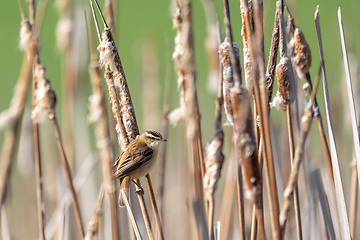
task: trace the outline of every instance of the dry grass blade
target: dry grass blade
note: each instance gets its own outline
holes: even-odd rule
[[[357,168],[358,172],[358,176],[360,176],[360,143],[356,117],[356,112],[355,108],[353,92],[352,87],[350,70],[348,58],[344,32],[343,27],[340,7],[339,6],[338,13],[338,18],[340,31],[340,35],[342,47],[343,55],[343,60],[346,74],[347,92],[349,103],[351,119],[353,136],[354,146],[355,155]],[[360,178],[358,178],[359,184],[360,186]]]
[[[327,160],[327,161],[332,179],[332,180],[334,184],[334,178],[331,160],[331,156],[329,148],[327,138],[326,140],[325,129],[323,123],[322,117],[317,101],[316,97],[314,101],[314,106],[315,110],[314,115],[317,117],[318,123],[319,132],[322,140],[322,142]],[[310,73],[307,73],[306,76],[306,80],[309,86],[308,88],[310,95],[312,91],[312,84],[311,80]],[[321,73],[321,67],[320,65],[317,77],[320,77]]]
[[[310,181],[315,184],[312,187],[317,194],[318,200],[319,200],[321,209],[323,214],[323,218],[325,223],[327,236],[329,240],[335,240],[336,238],[335,232],[333,224],[330,213],[330,210],[328,204],[328,198],[325,192],[324,186],[321,177],[320,171],[321,170],[317,169],[310,173]]]
[[[121,190],[121,193],[125,202],[126,207],[128,211],[128,213],[130,217],[133,228],[136,236],[137,240],[141,240],[142,239],[140,233],[138,229],[138,227],[133,214],[130,206],[128,200],[127,202],[127,198],[124,190]]]
[[[105,186],[101,185],[100,188],[97,205],[91,218],[89,222],[87,231],[85,236],[85,240],[95,240],[99,239],[99,220],[101,213],[101,207],[104,197],[104,187]]]
[[[45,228],[45,233],[46,239],[52,239],[56,231],[59,227],[61,219],[61,216],[63,216],[63,211],[67,212],[72,204],[71,200],[71,194],[69,188],[63,195],[56,208],[51,217],[50,216]],[[78,193],[84,186],[87,182],[90,175],[93,171],[95,166],[96,166],[97,160],[91,153],[84,161],[77,172],[73,179],[75,191]]]
[[[231,64],[233,67],[233,71],[234,83],[240,85],[238,84],[242,84],[241,70],[239,58],[238,58],[234,48],[232,44],[230,43],[233,43],[233,37],[232,33],[230,16],[229,5],[228,0],[223,0],[224,10],[224,16],[225,14],[224,21],[226,34],[227,40],[229,43]]]
[[[84,238],[85,236],[82,220],[81,219],[80,208],[76,195],[72,180],[71,172],[63,146],[62,140],[61,138],[60,131],[56,118],[53,118],[51,122],[52,122],[53,127],[58,146],[60,153],[61,158],[63,167],[66,175],[66,177],[71,194],[73,203],[76,220],[79,230],[81,237]]]
[[[318,7],[317,7],[314,18],[317,32],[321,61],[322,66],[323,84],[325,104],[326,110],[328,129],[330,148],[333,169],[334,175],[335,188],[336,196],[337,208],[340,219],[341,235],[343,239],[351,239],[350,234],[348,218],[346,209],[346,205],[344,195],[341,178],[339,166],[339,162],[337,154],[334,132],[333,131],[333,127],[331,115],[330,101],[329,96],[327,82],[325,67],[323,51],[322,42],[321,31],[320,26],[319,11]]]

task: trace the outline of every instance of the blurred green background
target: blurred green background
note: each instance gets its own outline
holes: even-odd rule
[[[320,17],[327,74],[339,155],[343,171],[349,172],[349,167],[352,156],[352,137],[347,98],[345,94],[345,84],[337,11],[341,7],[348,51],[351,56],[353,74],[354,94],[359,96],[359,75],[356,71],[358,66],[357,60],[360,55],[360,32],[359,28],[360,20],[360,1],[310,0],[299,1],[291,0],[287,2],[295,19],[295,24],[301,28],[312,50],[312,62],[311,75],[314,80],[319,66],[319,54],[314,19],[314,13],[317,5],[320,5]],[[142,61],[143,47],[145,43],[153,43],[158,63],[158,73],[160,84],[159,105],[163,103],[166,64],[173,66],[173,62],[167,63],[166,58],[173,50],[173,41],[176,31],[172,26],[172,10],[173,3],[169,1],[138,1],[118,1],[118,12],[116,26],[116,42],[131,92],[141,131],[144,131],[143,127],[143,106],[142,98],[145,93],[142,88],[144,79],[142,72]],[[0,70],[1,74],[0,93],[0,111],[9,107],[15,84],[19,76],[23,55],[18,46],[20,23],[21,19],[17,1],[11,1],[0,1],[0,8],[2,12],[0,16],[0,29],[4,29],[0,35]],[[216,95],[208,90],[208,64],[205,50],[206,24],[203,1],[193,1],[194,35],[200,110],[202,114],[202,126],[204,142],[208,141],[212,134],[214,110],[214,102]],[[40,57],[47,70],[46,74],[59,98],[58,112],[60,115],[62,90],[61,75],[61,55],[57,49],[55,31],[59,15],[53,1],[48,1],[40,36],[41,45]],[[90,83],[87,72],[89,55],[84,20],[84,10],[90,15],[89,1],[73,1],[77,29],[75,33],[78,37],[79,80],[80,84],[79,95],[84,106],[91,91]],[[275,6],[275,1],[264,1],[264,14],[265,46],[266,60],[270,45]],[[231,17],[234,39],[242,49],[241,29],[241,19],[238,1],[230,0]],[[311,155],[315,162],[324,163],[321,143],[317,128],[313,123],[311,137],[309,141]],[[275,138],[285,119],[285,114],[273,109],[272,114]],[[171,110],[178,106],[175,71],[173,71],[172,98]],[[326,120],[323,98],[322,86],[318,92],[318,101],[325,120]],[[222,22],[223,12],[222,1],[214,1],[216,10]],[[345,191],[349,191],[350,174],[343,175]],[[167,51],[166,36],[170,39],[170,52]],[[300,88],[305,81],[300,79],[298,84]],[[105,6],[101,0],[99,6]],[[26,8],[25,1],[21,1]]]

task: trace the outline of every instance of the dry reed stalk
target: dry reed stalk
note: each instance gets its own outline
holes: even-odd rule
[[[295,146],[294,140],[293,125],[292,112],[292,108],[291,104],[289,104],[286,109],[287,117],[288,129],[287,127],[288,132],[289,144],[290,159],[291,163],[291,167],[293,167],[294,162]],[[298,183],[295,183],[294,193],[294,200],[293,198],[294,204],[295,218],[297,233],[297,239],[303,239],[302,229],[301,218],[301,213],[299,196]],[[283,232],[286,229],[282,229]],[[282,233],[285,235],[285,232]]]
[[[218,96],[215,102],[215,124],[213,136],[211,140],[207,144],[205,147],[205,173],[203,181],[205,197],[205,201],[207,201],[208,211],[208,216],[209,238],[214,239],[215,238],[214,229],[214,213],[215,209],[214,204],[214,193],[217,188],[217,184],[220,177],[220,174],[224,160],[224,155],[222,154],[223,142],[224,133],[221,127],[222,113],[222,107],[224,102],[223,93],[223,83],[222,66],[219,62],[219,67]],[[218,30],[218,40],[220,43],[221,39],[220,24],[217,20]]]
[[[231,120],[230,124],[233,125],[233,130],[235,136],[236,134],[236,129],[234,125],[234,108],[237,106],[232,103],[233,97],[232,99],[231,92],[234,90],[239,90],[242,83],[240,60],[239,61],[238,47],[236,43],[234,44],[233,40],[230,16],[229,5],[228,0],[223,0],[224,12],[224,21],[226,36],[227,41],[224,43],[223,48],[220,48],[220,52],[223,66],[223,82],[225,83],[223,86],[225,108],[229,111],[225,111],[228,119],[232,119]],[[241,165],[239,161],[241,161],[241,154],[239,151],[240,147],[235,140],[235,146],[237,150],[237,157],[238,161],[237,168],[237,182],[238,204],[238,210],[240,237],[241,239],[245,239],[245,225],[244,202],[244,198],[242,178],[242,172]]]
[[[55,210],[52,215],[46,223],[45,232],[46,239],[52,239],[56,231],[56,229],[60,228],[61,222],[61,217],[65,217],[64,212],[68,211],[72,203],[71,192],[68,188],[61,198]],[[94,169],[98,160],[93,156],[92,152],[83,162],[73,179],[74,184],[74,188],[77,194],[83,188]]]
[[[213,1],[206,0],[202,0],[202,2],[204,9],[206,19],[207,31],[207,35],[205,39],[205,47],[207,59],[208,67],[208,89],[212,92],[216,93],[218,85],[219,79],[218,80],[219,72],[219,62],[218,47],[221,42],[222,41],[218,41],[218,37],[215,6]]]
[[[2,206],[4,199],[5,201],[4,194],[6,187],[6,183],[10,173],[11,164],[15,154],[16,144],[20,135],[19,134],[23,111],[27,95],[30,79],[33,61],[37,51],[37,41],[34,29],[30,22],[26,17],[21,3],[19,1],[19,6],[22,19],[20,31],[20,47],[26,51],[24,56],[19,78],[14,95],[9,108],[0,114],[0,122],[1,127],[10,124],[9,129],[6,131],[4,136],[7,141],[4,141],[1,153],[0,172],[0,206]],[[41,219],[39,215],[39,222]]]
[[[273,31],[272,35],[271,44],[269,52],[269,58],[265,78],[266,80],[268,108],[268,114],[270,114],[270,107],[273,90],[276,65],[278,53],[279,43],[280,30],[279,23],[281,15],[280,1],[276,1],[276,6]],[[256,206],[253,207],[252,221],[251,238],[252,240],[256,239],[257,233],[256,228],[257,230],[257,221],[255,215]],[[263,140],[258,138],[262,138],[257,136],[258,144],[258,153],[259,158],[258,160],[260,169],[263,169],[263,160],[262,156],[263,150]],[[254,112],[256,112],[256,104],[254,104]],[[257,125],[257,119],[253,119],[255,120]],[[257,133],[259,131],[256,131],[256,135]],[[255,115],[258,116],[258,114]]]
[[[125,193],[124,189],[123,188],[120,193],[121,194],[123,195],[123,198],[130,217],[133,228],[137,239],[138,240],[142,239],[135,220],[134,216],[132,212],[132,210],[128,201],[128,199]]]
[[[186,133],[188,141],[188,151],[191,162],[190,166],[190,170],[193,183],[190,190],[192,206],[193,220],[196,225],[196,230],[198,238],[203,239],[209,238],[208,233],[208,228],[205,213],[203,185],[204,169],[204,162],[202,148],[201,130],[199,105],[197,95],[196,76],[196,72],[194,56],[193,26],[192,15],[192,5],[190,0],[183,0],[181,7],[181,13],[182,19],[180,40],[184,50],[180,60],[180,66],[184,73],[186,90],[185,91],[185,100],[187,129]]]
[[[321,32],[319,16],[319,10],[317,5],[314,18],[318,39],[318,43],[320,52],[322,71],[324,95],[327,119],[329,140],[330,150],[331,154],[332,164],[334,175],[335,188],[336,196],[337,208],[340,220],[341,235],[343,239],[350,239],[350,232],[348,223],[348,218],[346,209],[346,205],[345,201],[340,172],[335,140],[332,123],[330,103],[328,90],[324,59],[323,52]]]
[[[314,88],[313,93],[312,91],[310,102],[304,111],[301,121],[300,135],[299,135],[295,152],[294,156],[293,167],[292,167],[288,182],[283,194],[284,195],[283,206],[281,210],[279,218],[282,231],[283,236],[284,235],[284,231],[289,212],[292,199],[293,201],[294,192],[298,178],[299,171],[300,169],[300,165],[302,162],[305,149],[305,145],[306,139],[310,130],[311,125],[313,118],[313,110],[312,106],[314,101],[314,99],[318,85],[318,81],[317,81]]]
[[[327,239],[333,240],[337,239],[336,238],[335,232],[331,217],[327,199],[328,199],[327,195],[326,195],[323,183],[321,178],[321,174],[319,169],[316,169],[310,173],[310,181],[314,184],[310,186],[314,189],[314,190],[316,194],[319,201],[322,212],[323,213],[323,217],[326,228]]]
[[[100,13],[105,27],[103,32],[102,37],[99,48],[100,56],[100,61],[109,69],[113,72],[113,77],[115,81],[115,93],[119,91],[120,97],[120,103],[122,107],[121,110],[123,122],[118,122],[117,127],[123,129],[119,131],[123,133],[125,128],[127,135],[127,137],[135,139],[139,134],[139,130],[136,119],[134,107],[131,98],[130,93],[125,76],[124,70],[122,66],[119,54],[117,50],[115,42],[113,38],[112,33],[107,24],[103,16],[100,8],[97,1],[95,0],[95,2]],[[142,211],[144,219],[146,225],[150,226],[150,221],[149,217],[147,213],[143,195],[141,191],[137,190],[138,196],[139,201],[142,206]],[[162,233],[159,215],[157,208],[153,208],[155,217],[157,221],[158,225],[158,229],[160,234]],[[152,187],[149,174],[146,178],[148,179],[148,188],[150,195],[152,191]],[[152,206],[156,206],[156,201],[154,195],[150,198]],[[123,181],[128,186],[127,182],[130,177],[126,177]],[[151,231],[148,231],[149,238],[151,238]],[[125,138],[125,135],[119,135],[123,138]],[[122,163],[117,161],[115,164],[120,164]],[[141,183],[137,180],[138,184]],[[98,30],[98,24],[97,27]]]
[[[288,14],[288,29],[292,37],[290,44],[290,51],[293,64],[296,70],[297,75],[301,78],[305,78],[309,86],[308,90],[311,95],[312,90],[312,86],[311,77],[309,71],[311,64],[312,60],[310,48],[301,29],[297,27],[287,5],[285,4]],[[327,141],[321,114],[316,97],[313,104],[315,109],[314,114],[317,118],[319,131],[327,160],[332,178],[333,182],[334,180],[333,172],[329,147]]]
[[[262,178],[258,160],[258,155],[254,130],[253,125],[253,121],[249,97],[250,94],[247,88],[240,87],[239,89],[232,89],[231,95],[234,106],[234,134],[238,156],[240,160],[244,183],[247,190],[246,194],[255,206],[257,220],[259,223],[259,239],[265,239],[262,196]]]
[[[105,0],[104,2],[105,6],[105,10],[109,26],[111,29],[112,33],[116,36],[116,29],[115,22],[116,24],[115,17],[115,13],[114,8],[116,11],[116,7],[115,9],[114,6],[113,0]]]
[[[352,129],[353,135],[354,149],[358,172],[358,176],[360,176],[360,144],[359,133],[357,125],[356,112],[354,101],[353,91],[352,87],[350,70],[348,58],[344,32],[343,27],[340,7],[339,6],[338,13],[338,18],[340,33],[341,42],[342,46],[343,58],[344,66],[346,75],[347,91],[348,98],[351,118]],[[358,180],[360,186],[360,177]]]
[[[269,53],[269,57],[266,74],[265,76],[266,80],[267,88],[267,93],[269,106],[270,108],[270,104],[272,96],[274,83],[275,72],[276,68],[276,64],[278,53],[279,44],[280,28],[279,21],[280,23],[281,14],[281,10],[280,1],[276,1],[276,7],[275,14],[273,31],[272,36],[270,49]]]
[[[358,178],[357,167],[354,158],[352,170],[351,187],[350,201],[349,218],[350,232],[352,239],[356,239],[356,226],[357,210],[357,206],[358,186]]]
[[[8,130],[7,129],[3,138],[7,140],[3,143],[1,154],[0,171],[0,207],[3,203],[4,199],[4,191],[5,193],[7,179],[9,175],[12,161],[15,155],[16,144],[19,134],[22,116],[29,85],[32,66],[33,61],[34,57],[34,48],[30,48],[24,55],[23,61],[18,82],[17,85],[14,96],[16,96],[12,102],[10,108],[10,112],[16,113],[9,118],[11,123]]]
[[[45,239],[44,224],[45,207],[43,197],[43,189],[42,184],[43,182],[41,166],[40,142],[39,131],[39,127],[37,123],[33,124],[34,143],[35,161],[36,183],[36,185],[37,205],[38,217],[38,223],[39,239],[43,240]]]
[[[262,20],[262,7],[259,3],[259,1],[254,1],[254,15],[255,35],[250,32],[251,48],[251,54],[253,60],[254,88],[254,92],[256,107],[261,114],[260,119],[260,130],[261,134],[260,139],[262,139],[264,147],[265,168],[265,172],[267,187],[270,203],[271,226],[272,226],[273,239],[281,239],[279,220],[278,218],[279,208],[276,179],[271,144],[269,123],[268,106],[266,88],[265,71],[264,44]],[[242,0],[245,12],[248,11],[248,1]],[[245,18],[245,24],[249,26],[249,18]]]
[[[358,176],[356,162],[354,158],[353,162],[352,171],[351,187],[350,204],[350,209],[349,213],[350,213],[349,219],[350,229],[352,239],[356,239],[356,227],[357,209],[358,189]],[[357,123],[358,130],[360,133],[360,115],[358,115],[358,125]],[[360,113],[360,105],[358,104],[357,106],[358,114]],[[359,133],[359,138],[360,138],[360,134]],[[360,96],[358,96],[358,100],[359,98]]]
[[[143,194],[137,194],[139,202],[140,207],[144,218],[145,225],[148,235],[149,239],[152,240],[154,239],[151,228],[151,224],[150,219],[147,208],[145,204],[145,202]],[[136,182],[135,186],[136,190],[135,192],[137,193],[141,193],[142,189],[141,188],[140,180],[136,178],[135,182]],[[121,189],[120,191],[123,193],[125,191]],[[127,201],[127,199],[124,199],[124,201]]]
[[[71,171],[70,168],[64,149],[63,142],[61,138],[60,131],[56,118],[54,118],[51,120],[54,130],[55,136],[57,140],[58,147],[60,152],[62,163],[63,166],[66,174],[66,177],[69,187],[71,193],[74,210],[77,223],[80,233],[81,237],[84,238],[84,231],[81,216],[79,204],[77,199],[75,190],[72,181]]]
[[[158,231],[160,236],[158,237],[162,240],[165,240],[164,235],[162,227],[162,225],[159,212],[158,209],[155,198],[154,190],[153,190],[151,181],[150,176],[149,174],[146,174],[145,177],[148,189],[149,189],[149,194],[151,202],[153,209],[153,211],[155,215],[155,219]]]
[[[85,236],[85,240],[98,240],[99,238],[99,221],[101,213],[101,207],[104,197],[104,188],[103,183],[100,187],[100,188],[97,205],[90,220],[88,224],[87,231]]]
[[[318,105],[316,97],[314,100],[314,110],[315,108],[314,114],[317,118],[318,123],[318,127],[321,138],[328,164],[333,183],[334,183],[334,177],[332,165],[331,160],[331,156],[328,143],[326,138],[325,129],[323,123],[322,117],[319,106]],[[306,79],[309,87],[308,88],[309,93],[311,93],[312,89],[313,85],[312,87],[311,77],[309,73],[306,74]],[[321,65],[319,68],[318,77],[320,77],[321,71]]]
[[[128,143],[130,138],[134,139],[139,135],[139,131],[129,89],[127,83],[124,71],[122,65],[112,33],[107,24],[104,18],[101,10],[96,0],[94,0],[100,13],[104,26],[105,26],[101,38],[100,37],[100,32],[94,12],[92,0],[90,0],[94,18],[99,36],[100,45],[98,49],[100,53],[100,61],[104,66],[105,64],[108,74],[104,77],[110,80],[114,79],[115,86],[109,85],[109,92],[111,96],[112,103],[116,105],[117,109],[113,108],[114,115],[116,115],[117,120],[117,124],[116,128],[120,139],[122,139]],[[142,213],[146,225],[150,227],[150,221],[145,204],[143,194],[137,189],[139,203],[142,207]],[[121,184],[121,190],[125,189],[127,192],[129,188],[130,177],[125,177]],[[154,207],[154,215],[158,222],[160,222],[159,215]],[[153,205],[156,205],[155,197],[150,198]],[[151,228],[148,231],[149,238],[152,239]],[[128,144],[121,145],[123,152]],[[152,188],[150,181],[148,189],[150,193]],[[119,101],[116,94],[120,95],[120,103]],[[115,165],[120,164],[122,162],[116,161]],[[122,119],[117,116],[122,113]],[[121,199],[125,199],[119,197],[119,204]],[[121,103],[121,110],[119,107]],[[138,180],[135,181],[140,184]],[[126,136],[124,133],[126,130]],[[146,177],[150,179],[150,176]],[[111,76],[109,71],[111,71]]]
[[[177,33],[174,40],[175,45],[174,50],[172,57],[176,65],[177,71],[177,85],[179,89],[180,93],[180,106],[175,109],[169,114],[168,118],[172,125],[176,125],[180,120],[184,119],[186,115],[185,108],[185,92],[186,88],[185,83],[185,74],[181,66],[181,61],[184,50],[183,42],[181,42],[182,28],[183,17],[182,14],[182,10],[180,6],[179,0],[175,0],[176,8],[175,12],[173,16],[173,28],[177,28]]]
[[[37,59],[33,76],[33,103],[32,118],[34,124],[38,124],[41,122],[49,120],[51,121],[54,129],[54,133],[57,140],[58,147],[60,152],[62,162],[72,197],[76,220],[80,233],[81,237],[84,238],[84,233],[83,226],[81,218],[80,210],[75,191],[73,185],[72,181],[71,172],[64,149],[55,113],[56,101],[56,97],[55,93],[52,89],[49,81],[45,77],[45,68],[41,64],[37,56]]]
[[[230,152],[229,157],[230,160],[227,168],[226,177],[225,181],[223,194],[221,202],[220,221],[221,222],[220,239],[230,239],[233,226],[233,220],[234,210],[233,206],[234,202],[234,196],[236,192],[236,181],[237,175],[236,171],[238,163],[236,162],[235,157],[233,152]]]
[[[212,139],[209,141],[205,147],[205,167],[204,186],[205,200],[209,206],[208,211],[208,217],[209,235],[210,239],[214,239],[213,225],[214,215],[214,193],[217,188],[218,179],[219,180],[222,167],[224,160],[224,155],[222,154],[223,140],[224,134],[220,126],[217,127],[219,128],[215,128]],[[216,122],[221,123],[221,112],[222,104],[219,104],[221,98],[219,96],[216,102],[216,113],[217,111]]]
[[[251,49],[250,44],[251,46],[250,37],[250,32],[254,32],[255,31],[254,26],[254,20],[253,7],[252,0],[248,0],[248,11],[244,11],[244,7],[242,3],[240,1],[240,6],[242,21],[242,30],[241,32],[243,44],[243,48],[244,68],[244,77],[245,85],[251,94],[253,93],[252,64],[251,54],[250,49]],[[245,19],[246,19],[249,18],[250,22],[249,26],[247,27],[245,23]]]
[[[38,119],[34,118],[32,112],[33,127],[34,147],[35,161],[36,183],[37,209],[38,219],[38,223],[39,239],[45,239],[44,225],[44,221],[45,207],[43,197],[43,191],[42,182],[43,184],[41,165],[41,152],[40,148],[39,127]],[[38,48],[39,42],[37,34],[35,27],[35,10],[32,16],[33,20],[31,25],[31,35],[29,40],[34,42],[32,43],[34,54],[34,68],[32,84],[32,111],[35,111],[41,104],[42,100],[48,104],[46,97],[40,95],[47,95],[47,91],[46,89],[43,94],[40,89],[44,90],[44,86],[48,85],[46,81],[42,81],[43,76],[41,70],[44,70],[38,65],[40,64],[39,57],[39,50]],[[56,103],[56,98],[53,92],[49,91],[51,109],[49,109],[49,115],[54,114],[52,113],[55,109]],[[35,6],[34,0],[33,3],[29,2],[29,12]],[[46,110],[48,109],[42,109],[39,111]],[[40,84],[44,84],[43,86]]]
[[[280,27],[280,55],[281,59],[279,63],[276,68],[276,73],[278,84],[278,90],[273,102],[273,105],[280,110],[286,111],[288,136],[291,167],[293,167],[294,159],[294,154],[295,148],[293,127],[292,110],[291,104],[295,100],[296,96],[296,84],[291,59],[289,58],[287,53],[288,51],[284,18],[284,1],[282,0],[280,2],[280,7],[281,11],[279,23]],[[298,185],[299,184],[295,183],[293,196],[294,205],[297,234],[297,239],[303,239],[302,234],[301,218]],[[282,229],[282,235],[285,236],[285,226]],[[296,46],[300,44],[295,44],[292,49],[298,49]],[[296,55],[301,55],[302,52],[298,51]],[[311,60],[311,54],[310,57]]]
[[[165,80],[166,78],[165,89],[165,97],[163,109],[163,118],[162,127],[163,125],[162,132],[163,138],[168,139],[169,120],[168,116],[170,112],[171,94],[172,73],[171,58],[171,54],[170,46],[169,37],[166,37],[166,49],[167,55],[166,53],[167,58],[166,65],[166,75]],[[158,160],[159,164],[158,191],[158,205],[161,219],[164,223],[163,219],[164,214],[163,207],[164,195],[165,177],[166,161],[166,157],[167,143],[163,142],[160,147]]]
[[[96,146],[97,146],[102,162],[102,171],[104,178],[104,188],[108,195],[110,208],[111,219],[112,239],[119,239],[119,232],[116,203],[115,198],[115,187],[113,179],[112,169],[114,154],[110,137],[108,116],[106,108],[106,99],[102,81],[102,79],[95,50],[94,39],[91,28],[88,27],[88,20],[85,19],[87,27],[90,51],[90,59],[89,70],[93,91],[93,95],[89,96],[90,108],[90,115],[89,120],[95,123],[96,130],[95,130],[97,142]]]
[[[62,94],[61,98],[62,102],[61,106],[62,117],[61,121],[63,128],[64,147],[66,150],[71,168],[75,166],[74,160],[75,154],[74,129],[75,109],[75,105],[78,82],[78,70],[75,56],[77,55],[77,47],[75,44],[74,36],[76,35],[75,22],[73,19],[71,5],[71,1],[67,0],[56,0],[55,5],[59,14],[59,19],[57,23],[55,31],[56,35],[56,45],[60,53],[61,59],[61,82]]]

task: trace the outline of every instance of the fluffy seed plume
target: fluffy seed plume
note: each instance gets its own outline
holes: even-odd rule
[[[276,68],[276,74],[278,85],[278,90],[271,105],[272,107],[276,107],[279,110],[286,111],[286,105],[292,101],[293,101],[295,96],[294,92],[295,90],[292,82],[292,78],[291,74],[292,74],[291,62],[289,58],[287,57],[283,57],[280,61]]]
[[[136,121],[135,112],[132,101],[129,89],[127,83],[122,65],[110,28],[104,28],[102,35],[102,40],[98,48],[100,55],[100,61],[103,65],[107,66],[112,73],[115,85],[120,95],[120,100],[122,116],[126,131],[128,137],[135,139],[139,132]]]
[[[224,156],[222,153],[223,142],[224,134],[222,129],[217,129],[214,134],[214,135],[208,144],[206,145],[205,150],[206,157],[205,158],[205,165],[204,186],[205,198],[210,199],[217,187],[218,180],[219,180],[222,167],[224,160]]]
[[[43,65],[36,63],[33,76],[35,87],[34,85],[33,102],[32,119],[38,123],[53,119],[55,116],[56,101],[56,97],[55,93],[52,89],[49,81],[45,77],[45,69]]]
[[[227,122],[226,124],[230,125],[234,125],[233,112],[233,108],[231,104],[230,90],[234,87],[233,70],[231,63],[230,52],[230,46],[229,42],[225,41],[224,42],[220,44],[219,49],[221,58],[221,62],[223,67],[223,87],[224,105],[225,111],[227,118]],[[240,58],[238,45],[234,42],[233,43],[233,47],[235,50],[236,58]]]
[[[301,29],[296,26],[292,18],[290,18],[289,21],[288,26],[288,30],[292,37],[290,41],[288,50],[292,60],[295,70],[299,78],[306,78],[306,74],[308,73],[311,66],[312,60],[311,51],[309,46]]]

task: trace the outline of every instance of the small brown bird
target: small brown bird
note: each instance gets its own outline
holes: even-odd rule
[[[130,176],[131,180],[137,185],[137,183],[133,180],[139,178],[145,175],[152,170],[154,166],[156,161],[156,157],[159,149],[159,145],[162,141],[166,141],[159,132],[151,130],[150,131],[146,131],[140,135],[133,141],[130,143],[126,149],[115,163],[114,166],[116,169],[114,173],[114,178],[119,178],[121,181],[125,176]],[[119,204],[120,206],[124,206],[124,202],[122,202],[120,197]]]

